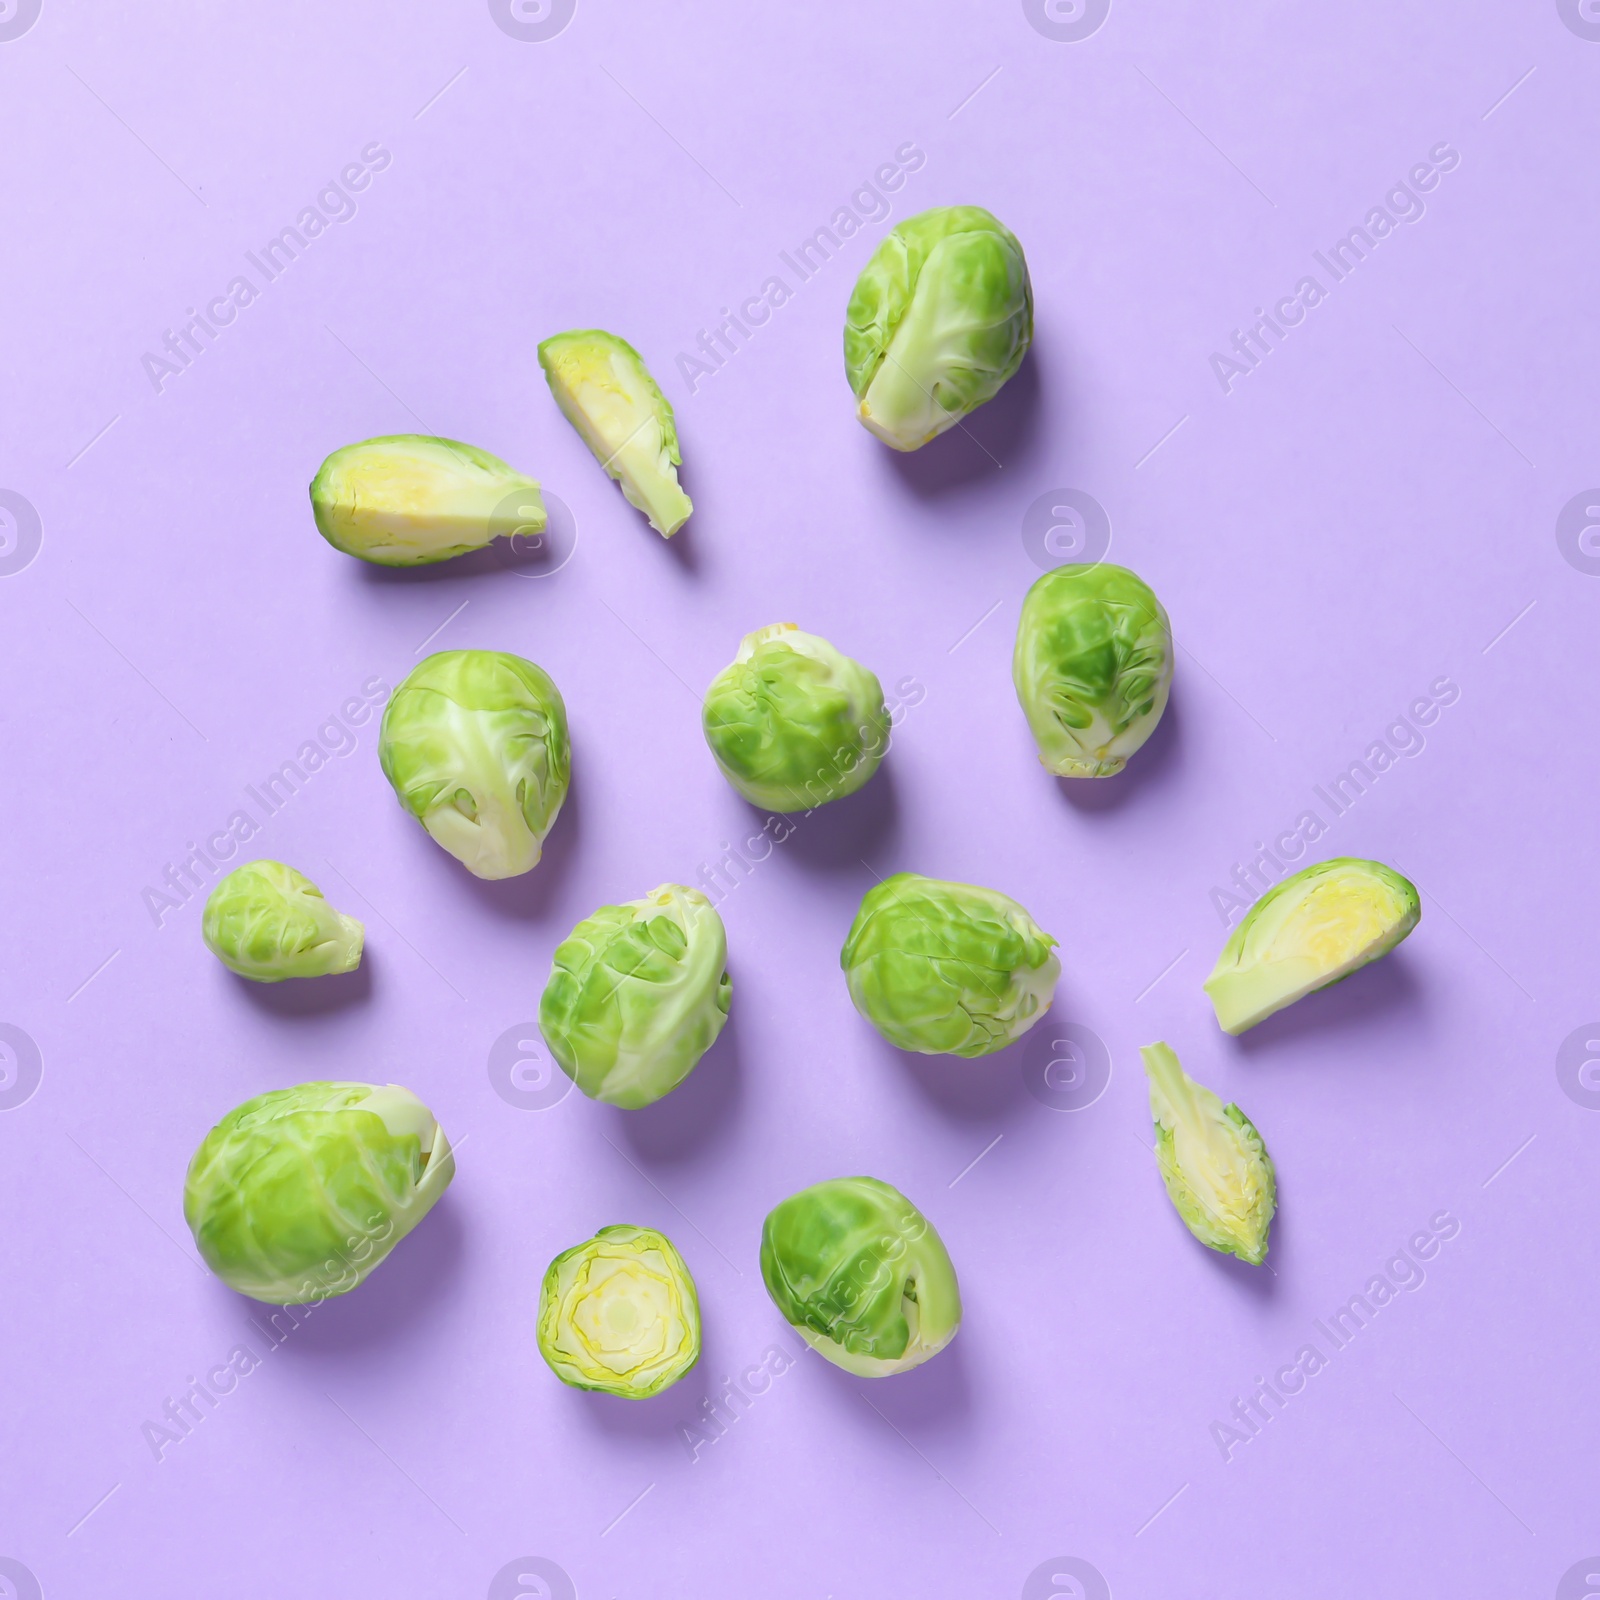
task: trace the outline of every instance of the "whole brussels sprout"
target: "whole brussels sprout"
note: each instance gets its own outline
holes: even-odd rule
[[[204,1261],[231,1289],[277,1306],[320,1301],[355,1289],[432,1208],[455,1174],[451,1145],[426,1105],[405,1088],[348,1082],[313,1082],[256,1096],[233,1109],[204,1139],[188,1166],[183,1212]]]
[[[696,1284],[679,1252],[663,1234],[651,1229],[616,1224],[602,1229],[591,1239],[559,1254],[546,1270],[541,1289],[537,1329],[539,1352],[564,1384],[630,1399],[649,1399],[678,1381],[698,1360],[702,1343]]]
[[[859,403],[858,418],[878,438],[899,451],[917,450],[994,396],[1020,366],[1033,334],[1033,300],[1027,265],[1019,242],[990,212],[975,206],[945,206],[926,211],[901,222],[880,242],[857,281],[847,308],[844,345],[847,376]]]
[[[760,1262],[764,1285],[782,1315],[814,1350],[836,1365],[860,1377],[883,1377],[912,1369],[941,1351],[955,1336],[961,1320],[961,1299],[955,1271],[942,1241],[922,1213],[899,1191],[874,1177],[852,1177],[822,1182],[788,1197],[767,1216],[762,1232]]]
[[[1064,778],[1100,778],[1116,775],[1153,732],[1166,707],[1173,670],[1173,647],[1167,614],[1148,586],[1128,569],[1108,563],[1063,566],[1046,573],[1031,586],[1022,606],[1013,659],[1013,679],[1045,769]]]
[[[364,924],[331,908],[315,884],[290,866],[269,859],[244,864],[221,879],[209,894],[202,919],[202,936],[207,947],[233,972],[255,981],[264,982],[351,972],[360,964],[364,937]]]
[[[893,1045],[914,1052],[979,1057],[1003,1048],[1031,1028],[1048,1010],[1060,971],[1055,939],[1040,929],[1020,904],[999,891],[900,872],[866,892],[843,947],[841,961],[855,1008]]]
[[[502,879],[525,873],[536,864],[568,790],[570,754],[565,706],[553,680],[536,664],[508,652],[453,650],[428,656],[401,682],[388,703],[381,724],[379,752],[381,767],[403,805],[441,846],[481,879]]]
[[[726,938],[722,920],[704,893],[668,882],[641,899],[603,907],[577,925],[557,949],[539,1009],[539,1025],[553,1056],[586,1096],[625,1108],[639,1108],[662,1098],[686,1077],[721,1031],[728,1014],[733,983],[726,969]]]
[[[755,806],[783,812],[806,810],[857,791],[873,776],[890,741],[890,723],[878,677],[825,640],[784,622],[745,635],[734,661],[713,680],[704,700],[702,720],[705,737],[717,764],[733,786]]]

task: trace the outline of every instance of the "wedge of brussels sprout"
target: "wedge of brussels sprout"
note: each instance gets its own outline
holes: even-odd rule
[[[447,438],[409,434],[377,437],[338,449],[325,460],[309,488],[318,531],[338,550],[375,564],[405,566],[444,561],[483,547],[497,537],[543,531],[547,519],[538,481],[519,473],[491,453]]]
[[[365,929],[360,921],[335,911],[313,882],[291,867],[269,859],[244,864],[220,879],[207,898],[202,921],[202,936],[207,947],[233,972],[261,983],[350,972],[360,964]]]
[[[954,1338],[961,1320],[961,1299],[955,1271],[942,1241],[922,1213],[900,1192],[876,1178],[854,1177],[818,1183],[785,1199],[765,1218],[759,1261],[765,1285],[778,1310],[816,1352],[856,1376],[878,1378],[910,1370],[938,1353]]]
[[[502,879],[525,873],[536,864],[568,790],[570,754],[565,706],[553,680],[535,663],[507,652],[456,650],[428,656],[397,686],[384,712],[378,749],[382,768],[400,800],[436,842],[481,879]]]
[[[858,403],[858,418],[875,436],[899,451],[917,450],[991,398],[1018,369],[1031,342],[1033,326],[1032,288],[1020,243],[990,212],[976,206],[948,206],[925,211],[899,224],[880,242],[858,279],[847,308],[844,345],[847,376]]]
[[[624,340],[603,330],[585,329],[556,334],[538,345],[538,359],[558,405],[631,505],[645,514],[654,529],[668,538],[682,527],[692,512],[692,503],[679,484],[677,472],[681,457],[673,410],[636,350]]]
[[[734,661],[712,681],[703,704],[702,724],[709,749],[729,782],[753,805],[782,812],[805,810],[852,793],[873,777],[888,746],[891,728],[879,680],[870,670],[838,651],[829,641],[784,622],[745,635]]]
[[[1236,1036],[1312,992],[1337,982],[1392,950],[1417,926],[1422,912],[1417,889],[1400,874],[1374,860],[1337,858],[1307,867],[1266,892],[1234,928],[1204,986],[1223,1031]]]
[[[537,1330],[539,1352],[561,1380],[572,1386],[633,1399],[649,1399],[678,1381],[697,1361],[702,1345],[696,1284],[679,1252],[663,1234],[647,1228],[619,1225],[602,1228],[595,1237],[559,1254],[546,1271],[541,1288]]]
[[[281,1305],[316,1302],[355,1289],[432,1208],[455,1174],[450,1144],[427,1106],[405,1088],[346,1082],[314,1082],[257,1096],[235,1108],[205,1137],[188,1166],[183,1212],[205,1263],[231,1288],[258,1301]]]
[[[539,1009],[540,1028],[553,1056],[583,1092],[591,1098],[629,1109],[650,1105],[684,1080],[722,1030],[729,1008],[733,983],[726,969],[726,936],[721,918],[702,892],[669,882],[637,900],[603,907],[577,925],[557,949]]]
[[[1150,588],[1129,569],[1107,563],[1062,566],[1044,574],[1029,588],[1020,616],[1013,658],[1013,682],[1045,768],[1060,777],[1101,778],[1115,775],[1152,734],[1166,707],[1173,670],[1173,647],[1168,616]]]
[[[1020,904],[999,891],[900,872],[866,892],[843,947],[841,961],[855,1008],[893,1045],[912,1052],[980,1057],[1003,1048],[1031,1028],[1048,1010],[1061,969],[1053,937],[1041,930]]]
[[[1142,1047],[1141,1053],[1148,1077],[1158,1165],[1171,1202],[1192,1234],[1208,1247],[1258,1266],[1264,1260],[1276,1201],[1275,1169],[1259,1131],[1235,1104],[1224,1105],[1215,1093],[1186,1075],[1170,1046],[1162,1043]]]

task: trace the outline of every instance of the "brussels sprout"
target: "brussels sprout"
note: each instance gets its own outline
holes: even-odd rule
[[[1235,1104],[1223,1105],[1218,1095],[1186,1075],[1171,1047],[1161,1042],[1140,1049],[1150,1085],[1150,1102],[1156,1137],[1155,1153],[1169,1197],[1190,1232],[1208,1247],[1258,1266],[1264,1260],[1276,1201],[1275,1169],[1258,1130]]]
[[[961,1320],[961,1299],[955,1271],[942,1241],[926,1218],[897,1190],[876,1178],[852,1177],[818,1183],[783,1200],[765,1219],[759,1255],[763,1280],[778,1310],[812,1348],[836,1365],[860,1377],[884,1377],[916,1367],[942,1350],[955,1336]]]
[[[405,1088],[348,1082],[313,1082],[260,1095],[236,1107],[205,1137],[189,1165],[183,1211],[205,1263],[231,1288],[256,1300],[281,1305],[320,1301],[355,1289],[432,1208],[455,1174],[454,1158],[447,1138],[426,1105]]]
[[[866,892],[840,955],[855,1008],[893,1045],[913,1052],[979,1057],[1003,1048],[1031,1028],[1048,1010],[1060,971],[1055,939],[1040,929],[1020,904],[999,891],[900,872]]]
[[[1232,932],[1204,986],[1223,1031],[1236,1036],[1312,992],[1338,982],[1395,948],[1418,924],[1422,910],[1417,889],[1401,875],[1378,862],[1355,858],[1335,858],[1303,869],[1263,894]]]
[[[858,278],[847,309],[844,342],[847,377],[859,403],[858,418],[878,438],[899,451],[917,450],[994,396],[1020,366],[1033,334],[1033,301],[1027,265],[1019,242],[990,212],[975,206],[948,206],[925,211],[899,224],[881,241]]]
[[[202,919],[202,936],[207,947],[233,972],[261,983],[350,972],[359,965],[363,948],[364,924],[331,908],[316,885],[292,867],[269,859],[244,864],[221,879],[209,894]]]
[[[753,805],[784,812],[808,809],[853,793],[872,778],[890,741],[890,722],[877,676],[823,639],[784,622],[745,635],[734,661],[711,682],[703,706],[703,729],[711,752],[729,782]]]
[[[1040,577],[1029,590],[1022,607],[1013,657],[1014,686],[1046,769],[1059,777],[1102,778],[1117,774],[1154,731],[1166,707],[1173,670],[1173,647],[1167,614],[1148,586],[1132,572],[1114,564],[1062,565]]]
[[[639,1108],[664,1097],[686,1077],[721,1031],[728,1014],[733,982],[727,972],[724,924],[704,893],[668,882],[641,899],[603,907],[577,925],[557,949],[539,1009],[540,1028],[555,1060],[588,1097],[625,1108]]]
[[[537,1333],[539,1352],[564,1384],[633,1399],[648,1399],[674,1384],[697,1362],[702,1344],[697,1288],[681,1255],[663,1234],[647,1228],[617,1225],[601,1229],[594,1237],[559,1254],[546,1271],[541,1288]]]
[[[525,873],[536,864],[568,790],[570,751],[564,702],[551,678],[533,662],[507,652],[456,650],[429,655],[395,689],[382,718],[379,746],[381,766],[404,807],[416,817],[434,840],[481,879],[502,879]]]
[[[499,536],[544,530],[546,514],[538,482],[516,471],[487,451],[450,439],[421,435],[395,435],[375,438],[341,448],[328,456],[309,487],[316,525],[327,541],[339,550],[375,564],[405,566],[441,561],[481,548]]]
[[[599,330],[572,330],[546,339],[538,347],[538,358],[555,400],[612,480],[618,481],[628,502],[646,515],[652,528],[668,538],[685,525],[694,507],[677,480],[681,457],[673,409],[634,348],[618,336]]]

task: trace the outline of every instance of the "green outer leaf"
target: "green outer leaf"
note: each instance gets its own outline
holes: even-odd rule
[[[254,981],[268,982],[349,972],[360,964],[364,934],[363,923],[331,908],[316,885],[290,866],[271,860],[259,860],[238,867],[219,881],[208,896],[202,922],[202,940],[230,970]]]

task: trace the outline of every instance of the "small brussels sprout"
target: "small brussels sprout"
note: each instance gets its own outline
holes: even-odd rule
[[[540,859],[542,845],[560,810],[570,782],[570,753],[565,706],[555,684],[539,666],[512,653],[457,649],[428,656],[397,686],[383,714],[379,745],[380,765],[404,807],[416,817],[435,841],[481,879],[503,879],[528,872]]]
[[[893,1046],[910,1051],[978,1058],[1003,1048],[1031,1028],[1048,1010],[1060,971],[1054,938],[1040,929],[1019,903],[995,890],[899,872],[866,893],[844,944],[840,959],[855,1007]]]
[[[844,344],[847,377],[859,402],[858,417],[872,434],[899,451],[917,450],[991,398],[1018,369],[1033,337],[1033,300],[1028,270],[1020,243],[990,212],[975,206],[947,206],[926,211],[901,222],[879,244],[858,279],[847,308]]]
[[[670,1387],[695,1365],[702,1345],[697,1289],[682,1256],[665,1236],[651,1229],[616,1224],[602,1229],[592,1238],[559,1254],[544,1273],[536,1332],[540,1354],[565,1384],[631,1399],[647,1399]]]
[[[1219,1096],[1185,1074],[1174,1051],[1163,1042],[1141,1048],[1149,1084],[1158,1163],[1170,1200],[1193,1235],[1208,1247],[1258,1266],[1264,1261],[1276,1199],[1275,1168],[1256,1127],[1235,1104],[1223,1105]]]
[[[1422,912],[1417,889],[1401,875],[1378,862],[1355,858],[1336,858],[1307,867],[1267,891],[1234,928],[1204,986],[1223,1031],[1236,1036],[1312,992],[1336,983],[1395,948],[1417,926]]]
[[[543,531],[547,518],[538,482],[516,471],[487,451],[450,439],[421,435],[392,435],[345,446],[328,456],[309,487],[317,529],[336,549],[375,564],[405,566],[443,561],[480,548],[500,536]]]
[[[202,936],[207,947],[232,971],[248,979],[265,982],[351,972],[359,965],[363,948],[364,924],[331,908],[316,885],[292,867],[269,859],[244,864],[221,879],[209,894],[202,919]]]
[[[603,330],[571,330],[545,339],[538,347],[538,359],[558,405],[610,477],[619,483],[628,502],[646,515],[652,528],[670,538],[688,519],[694,507],[677,480],[681,456],[673,409],[635,349],[624,340]]]
[[[260,1095],[236,1107],[205,1137],[188,1166],[183,1212],[202,1256],[213,1272],[237,1292],[267,1303],[285,1305],[320,1301],[355,1289],[432,1208],[455,1174],[454,1158],[447,1138],[426,1105],[405,1088],[348,1082],[313,1082]]]
[[[641,899],[603,907],[577,925],[557,949],[539,1009],[540,1028],[553,1056],[586,1096],[631,1110],[655,1102],[682,1082],[720,1033],[728,1014],[733,984],[727,970],[724,923],[704,893],[668,882]]]
[[[1107,563],[1062,566],[1044,574],[1031,586],[1022,606],[1013,658],[1014,685],[1046,770],[1070,778],[1102,778],[1117,774],[1154,731],[1166,707],[1173,670],[1173,648],[1168,615],[1149,587],[1129,569]]]
[[[818,1183],[789,1197],[772,1210],[764,1222],[760,1253],[762,1280],[779,1311],[813,1349],[836,1365],[860,1377],[883,1377],[912,1369],[938,1353],[954,1338],[961,1320],[961,1299],[955,1271],[942,1241],[922,1213],[900,1192],[876,1178],[852,1177]]]
[[[783,812],[806,810],[857,791],[874,775],[890,742],[890,723],[878,677],[825,640],[784,622],[745,635],[734,661],[713,680],[704,699],[703,731],[716,762],[732,785],[755,806]]]

